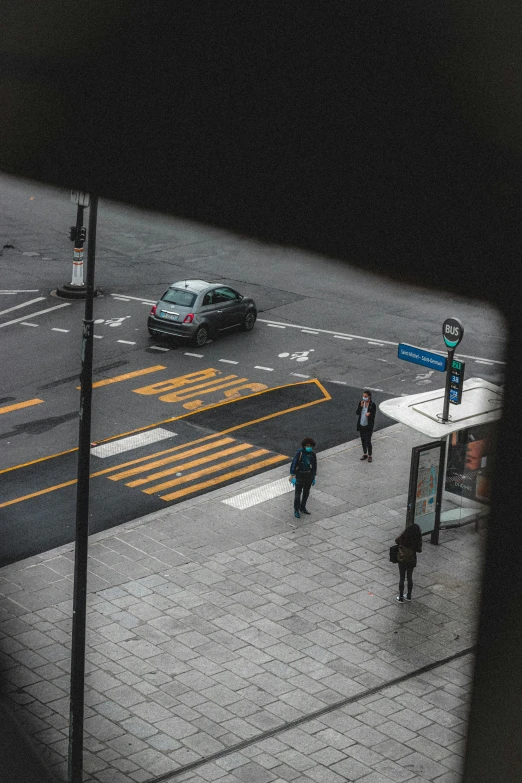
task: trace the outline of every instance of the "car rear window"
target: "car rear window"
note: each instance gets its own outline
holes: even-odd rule
[[[162,301],[165,301],[169,303],[183,307],[192,307],[197,297],[196,294],[187,290],[170,289],[162,296]]]

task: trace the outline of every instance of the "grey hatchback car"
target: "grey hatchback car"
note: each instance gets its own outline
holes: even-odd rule
[[[187,339],[202,347],[209,337],[226,330],[239,327],[248,332],[254,327],[258,315],[254,300],[244,296],[232,288],[219,283],[211,283],[201,280],[191,279],[177,282],[171,285],[151,310],[148,319],[148,331],[152,337],[163,335]]]

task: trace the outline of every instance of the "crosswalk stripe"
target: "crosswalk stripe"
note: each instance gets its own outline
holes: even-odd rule
[[[277,455],[230,472],[228,473],[200,483],[166,495],[160,496],[162,500],[168,501],[177,499],[210,487],[214,487],[227,481],[279,462],[288,460],[288,457],[283,455]]]
[[[198,447],[184,451],[175,455],[151,462],[128,470],[121,473],[115,474],[109,477],[112,480],[120,480],[145,471],[160,467],[170,462],[180,460],[185,458],[219,446],[228,444],[234,442],[234,438],[224,438],[219,440],[210,442]],[[172,452],[175,449],[171,449],[164,452],[159,452],[159,454]],[[150,459],[159,455],[150,455],[146,459]],[[121,467],[125,467],[125,465],[115,466],[115,470]],[[182,444],[185,447],[192,444]]]
[[[91,449],[91,454],[102,459],[118,454],[165,440],[178,436],[175,432],[160,427],[153,429],[117,440],[110,441],[107,443],[96,446]]]
[[[139,486],[175,473],[179,473],[205,463],[220,459],[231,454],[248,449],[252,448],[252,444],[239,444],[227,449],[212,453],[191,461],[187,463],[183,463],[170,468],[127,483],[126,485],[130,487]]]
[[[178,451],[191,445],[209,440],[213,438],[219,437],[222,433],[213,433],[215,434],[205,436],[196,440],[163,450],[138,458],[106,468],[91,474],[91,478],[134,465],[135,465],[160,456],[164,454],[167,454]],[[111,440],[109,439],[102,442],[108,442]]]
[[[270,453],[265,449],[260,449],[243,456],[237,457],[217,464],[188,474],[152,487],[142,491],[147,494],[152,494],[174,486],[192,481],[205,475],[218,472],[223,469],[256,457]]]

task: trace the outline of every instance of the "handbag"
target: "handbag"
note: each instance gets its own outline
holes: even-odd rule
[[[398,563],[398,553],[399,547],[398,545],[394,545],[390,547],[389,552],[389,556],[390,562],[394,563]]]
[[[409,547],[403,545],[399,545],[397,557],[397,563],[405,565],[409,565],[415,562],[415,554],[413,549]]]

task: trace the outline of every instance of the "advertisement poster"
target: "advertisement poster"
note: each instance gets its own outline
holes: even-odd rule
[[[435,448],[419,452],[419,456],[417,478],[415,496],[415,503],[414,522],[419,525],[423,533],[433,530],[435,523],[436,504],[439,475],[440,451]]]
[[[483,503],[490,503],[491,482],[493,467],[495,432],[495,423],[488,423],[455,432],[450,436],[445,486],[446,491],[465,498]]]

